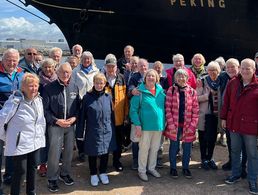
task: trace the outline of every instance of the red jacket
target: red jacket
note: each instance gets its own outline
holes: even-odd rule
[[[196,89],[197,85],[196,87],[196,78],[192,71],[188,68],[184,67],[184,68],[187,72],[189,77],[187,83],[188,85],[194,89]],[[173,81],[173,76],[175,72],[175,68],[171,68],[167,70],[166,69],[167,79],[169,87],[173,85],[174,84]]]
[[[242,80],[240,75],[231,80],[228,84],[225,92],[224,101],[221,112],[220,117],[226,121],[227,128],[231,131],[236,132],[242,134],[253,135],[258,136],[258,81],[254,75],[250,84],[243,88]]]
[[[197,95],[196,91],[192,88],[188,86],[185,89],[185,105],[183,130],[182,139],[183,142],[192,142],[196,139],[195,132],[196,134],[196,129],[198,122],[199,105],[198,104]],[[168,89],[166,99],[166,118],[167,124],[166,128],[164,132],[164,136],[168,137],[170,139],[175,141],[177,140],[179,113],[179,93],[178,88],[177,86],[172,86]],[[175,88],[172,92],[173,87]]]

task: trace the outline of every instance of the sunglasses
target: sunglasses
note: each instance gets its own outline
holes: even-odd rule
[[[27,55],[37,55],[37,53],[27,53]]]

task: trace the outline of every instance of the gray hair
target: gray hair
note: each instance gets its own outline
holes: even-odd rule
[[[241,67],[243,64],[247,64],[251,65],[251,68],[255,70],[256,69],[255,66],[255,61],[249,58],[246,58],[242,60],[241,63]]]
[[[188,73],[185,69],[179,68],[181,69],[178,69],[175,73],[174,77],[177,78],[177,76],[182,75],[184,75],[188,80],[189,76]]]
[[[222,68],[226,67],[225,66],[225,62],[224,58],[220,56],[220,58],[219,56],[216,60],[215,58],[215,62],[217,62],[221,67]]]
[[[207,71],[212,68],[218,69],[217,70],[219,75],[220,71],[221,73],[221,68],[218,62],[214,61],[212,61],[208,64],[207,69]]]
[[[18,51],[18,50],[11,48],[9,49],[8,49],[5,51],[4,51],[3,55],[2,60],[5,60],[9,54],[17,54],[18,58],[19,61],[20,55]]]
[[[226,62],[226,67],[229,65],[233,65],[237,67],[241,66],[240,65],[238,60],[234,58],[229,58]]]
[[[128,46],[125,46],[124,50],[128,49],[132,50],[133,54],[134,52],[134,47],[130,45],[126,45]]]
[[[180,59],[180,60],[184,60],[184,56],[181,54],[176,54],[172,56],[172,60],[173,62]]]
[[[83,50],[83,49],[81,45],[77,44],[72,47],[72,51],[74,52],[75,48],[78,47],[79,47],[82,52]]]
[[[58,66],[57,71],[55,72],[59,73],[63,68],[65,66],[69,67],[69,68],[71,71],[72,73],[72,68],[70,64],[71,63],[66,62]]]
[[[57,51],[59,51],[62,57],[62,49],[61,49],[57,47],[54,47],[50,49],[49,52],[49,57],[53,56],[53,53]]]
[[[86,51],[82,53],[81,60],[82,62],[86,57],[90,57],[92,62],[92,65],[95,66],[96,66],[95,61],[93,55],[90,51]]]
[[[41,64],[41,66],[42,68],[46,66],[46,65],[50,65],[54,67],[56,66],[56,62],[51,58],[47,58],[44,60],[43,61]]]

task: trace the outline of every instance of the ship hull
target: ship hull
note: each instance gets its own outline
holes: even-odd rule
[[[234,2],[225,0],[156,0],[152,2],[147,0],[132,0],[128,1],[110,0],[75,0],[71,1],[57,0],[44,0],[45,5],[40,4],[43,0],[37,1],[26,0],[26,3],[30,4],[38,9],[48,16],[52,22],[56,24],[63,33],[70,47],[77,43],[82,45],[85,50],[89,50],[93,53],[95,58],[103,59],[107,53],[113,53],[119,57],[122,55],[124,46],[128,44],[134,46],[136,54],[151,61],[160,60],[167,63],[171,63],[171,56],[176,53],[182,53],[185,57],[188,64],[194,53],[202,53],[209,61],[219,56],[227,58],[234,57],[240,60],[246,57],[253,57],[254,53],[258,50],[258,13],[255,9],[258,5],[258,1],[252,0],[239,0]]]

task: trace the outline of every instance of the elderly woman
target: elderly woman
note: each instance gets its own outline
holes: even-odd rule
[[[79,64],[79,60],[80,62],[79,57],[75,56],[70,56],[67,58],[67,62],[71,65],[72,69],[76,68]]]
[[[13,160],[14,172],[11,185],[11,195],[18,195],[20,192],[20,188],[23,174],[26,172],[26,194],[36,194],[35,189],[35,176],[37,164],[37,157],[39,149],[45,146],[45,128],[46,124],[44,116],[42,101],[38,94],[39,80],[36,75],[29,73],[25,73],[21,85],[21,91],[17,91],[12,95],[9,98],[0,112],[0,122],[1,126],[0,129],[1,139],[5,140],[5,156],[12,156]]]
[[[105,88],[107,81],[106,77],[101,73],[99,73],[94,76],[94,84],[93,89],[84,96],[82,106],[79,122],[77,126],[76,137],[82,139],[85,132],[84,145],[84,151],[88,156],[90,173],[91,177],[90,181],[92,186],[97,186],[100,179],[103,184],[109,184],[109,179],[107,174],[106,174],[108,162],[108,153],[114,150],[115,148],[114,121],[112,107],[112,100],[111,95],[105,92]],[[98,157],[100,159],[100,163],[99,170],[97,168],[97,161]],[[99,172],[99,177],[98,174],[98,170]]]
[[[159,80],[161,87],[162,85],[162,88],[167,90],[168,89],[168,85],[167,82],[166,77],[163,76],[163,71],[164,67],[162,62],[160,61],[155,61],[153,65],[153,69],[156,70],[160,78],[160,82]]]
[[[241,161],[242,139],[246,148],[248,167],[248,172],[247,176],[249,183],[249,192],[252,194],[258,194],[257,182],[258,158],[257,144],[258,120],[258,81],[255,75],[255,62],[251,59],[245,59],[241,61],[240,71],[240,75],[232,79],[228,84],[225,92],[224,101],[220,116],[222,120],[222,127],[229,129],[230,133],[231,142],[232,174],[224,181],[228,184],[232,184],[240,180],[241,176]]]
[[[198,98],[200,110],[199,115],[198,130],[200,147],[201,157],[202,162],[201,167],[206,170],[212,169],[216,170],[217,166],[212,158],[216,140],[217,138],[218,117],[221,100],[220,102],[221,97],[219,88],[221,83],[220,82],[219,75],[221,70],[219,65],[216,61],[211,61],[207,67],[208,74],[202,81],[202,85],[198,86],[197,91]]]
[[[152,175],[157,178],[162,176],[155,170],[158,149],[159,149],[162,132],[164,130],[165,120],[165,96],[164,91],[158,83],[159,79],[158,73],[155,70],[151,69],[146,72],[144,78],[144,82],[138,86],[138,90],[142,93],[138,96],[133,96],[131,100],[130,115],[131,121],[135,126],[135,130],[136,136],[140,137],[139,145],[138,170],[138,174],[140,179],[144,181],[148,181],[148,177],[146,173],[147,166],[148,164],[148,172]]]
[[[202,79],[200,78],[207,74],[205,68],[204,64],[205,66],[206,61],[203,55],[199,53],[196,53],[193,57],[191,61],[192,65],[190,68],[197,79]]]
[[[176,168],[176,157],[179,147],[180,141],[182,141],[183,153],[182,165],[183,167],[183,175],[187,178],[192,178],[192,175],[189,169],[189,165],[191,152],[192,143],[196,138],[195,134],[198,121],[198,116],[199,108],[196,91],[187,84],[188,77],[188,73],[183,69],[179,69],[175,74],[175,85],[171,86],[167,91],[166,104],[166,115],[167,127],[164,133],[165,136],[170,139],[169,158],[170,156],[170,173],[173,178],[177,178],[178,174]]]
[[[96,66],[94,58],[91,52],[87,51],[84,51],[81,58],[81,64],[80,64],[75,68],[73,70],[71,79],[75,82],[75,84],[79,89],[79,94],[81,100],[85,94],[92,89],[93,85],[93,78],[99,71],[97,67]],[[78,155],[79,155],[78,159],[83,162],[85,159],[83,149],[83,144],[80,140],[76,140],[76,142],[78,150]]]
[[[56,80],[57,79],[57,75],[55,71],[55,67],[56,63],[53,59],[49,58],[47,58],[42,62],[41,66],[41,70],[39,73],[39,78],[40,82],[39,89],[40,94],[42,94],[45,86],[50,83]],[[38,172],[41,177],[45,177],[47,172],[47,165],[46,167],[47,162],[48,144],[48,137],[46,134],[46,147],[41,149],[40,150],[40,164]],[[47,131],[46,132],[47,134]]]

